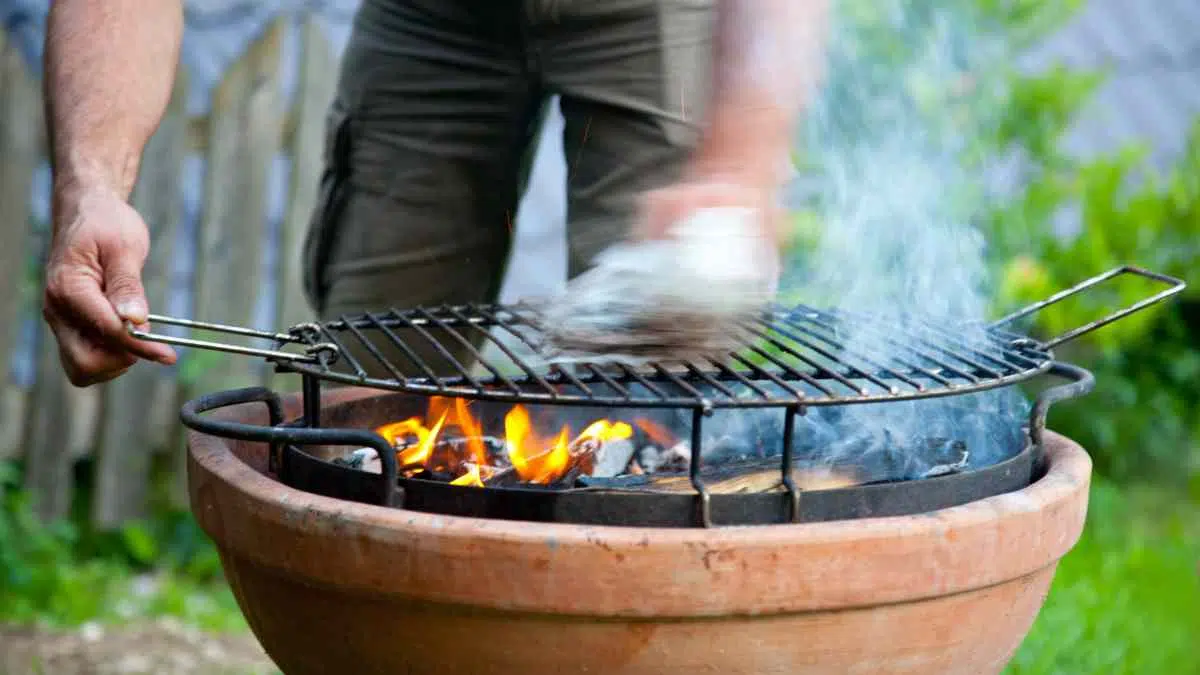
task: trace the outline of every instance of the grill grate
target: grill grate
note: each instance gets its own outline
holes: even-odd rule
[[[517,402],[708,409],[730,407],[797,407],[922,398],[973,392],[1012,384],[1046,372],[1054,364],[1051,348],[1178,294],[1186,285],[1182,280],[1127,265],[1092,278],[990,324],[935,322],[926,317],[889,317],[807,307],[776,308],[740,325],[742,347],[718,359],[680,359],[629,364],[577,361],[568,365],[549,362],[539,311],[527,305],[471,304],[356,314],[321,323],[302,324],[280,334],[153,315],[153,322],[273,340],[274,349],[263,349],[132,331],[133,336],[179,345],[258,356],[310,378],[417,394]],[[1004,329],[1009,323],[1120,275],[1138,276],[1169,287],[1104,317],[1041,343]]]
[[[567,364],[548,362],[538,312],[525,306],[461,305],[348,315],[320,324],[307,324],[292,332],[284,342],[303,343],[310,358],[293,360],[285,367],[333,381],[412,393],[520,402],[681,407],[751,407],[789,404],[824,405],[915,398],[970,392],[1009,384],[1043,373],[1052,363],[1052,355],[1031,341],[997,328],[979,325],[943,327],[918,319],[903,322],[904,330],[879,318],[800,307],[776,310],[742,326],[744,347],[720,359],[653,361],[637,364],[580,362]],[[474,367],[455,356],[455,349],[471,355]]]

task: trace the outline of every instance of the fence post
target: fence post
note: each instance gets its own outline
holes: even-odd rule
[[[286,17],[277,18],[232,66],[215,89],[208,124],[203,213],[201,217],[194,292],[193,316],[198,320],[244,326],[251,325],[262,292],[264,243],[270,171],[281,145],[283,108],[280,75],[280,52]],[[183,365],[184,395],[190,398],[202,393],[263,382],[261,364],[245,357],[192,350]],[[185,453],[176,455],[172,500],[181,506],[186,504]]]
[[[72,429],[74,397],[68,395],[70,386],[61,368],[49,329],[39,321],[37,377],[33,390],[26,399],[20,450],[26,457],[25,486],[33,495],[37,516],[48,521],[68,515],[71,496]],[[0,133],[4,147],[0,151],[0,165],[6,175],[0,181],[4,186],[0,204],[4,211],[4,233],[3,251],[5,270],[24,270],[30,222],[30,190],[32,173],[41,158],[44,132],[40,90],[15,49],[6,44],[2,52],[4,80],[0,95],[5,101],[4,128]],[[20,292],[14,288],[0,293],[6,327],[15,327],[20,310]],[[3,341],[5,356],[12,355],[12,336],[6,329]],[[26,281],[22,273],[2,276],[20,285]],[[41,280],[36,287],[35,306],[40,306]]]
[[[318,183],[322,172],[325,118],[337,81],[337,59],[315,16],[309,14],[302,25],[298,85],[290,119],[294,121],[289,150],[291,167],[287,210],[280,234],[276,314],[276,329],[282,329],[314,319],[302,289],[302,248],[308,225],[317,197]],[[288,376],[272,373],[270,379],[271,386],[282,389],[295,383],[281,379]]]
[[[167,411],[176,398],[176,380],[160,365],[143,361],[136,364],[121,377],[105,385],[95,467],[95,490],[93,494],[92,519],[98,528],[116,527],[145,515],[152,452],[166,441],[170,427],[177,423],[173,410]],[[182,66],[177,74],[171,100],[159,128],[146,145],[131,202],[148,225],[151,239],[150,253],[143,270],[143,283],[151,311],[163,311],[168,298],[171,262],[175,253],[173,245],[182,215],[182,166],[187,148],[187,78]],[[165,399],[171,402],[169,406],[159,405]],[[161,412],[168,412],[169,417],[162,420]]]
[[[215,90],[209,120],[203,214],[200,222],[194,312],[198,320],[246,326],[254,320],[254,312],[261,295],[265,224],[270,168],[280,148],[283,109],[279,73],[281,42],[285,24],[282,18],[276,20],[228,71]],[[259,364],[242,357],[198,351],[188,355],[193,362],[208,363],[192,370],[192,389],[205,392],[260,382],[249,373]]]
[[[3,366],[0,379],[0,459],[20,454],[23,426],[24,393],[10,380],[10,370],[22,312],[22,301],[30,291],[36,291],[34,280],[27,276],[28,257],[31,253],[30,193],[33,172],[41,156],[40,98],[35,80],[30,75],[21,54],[9,41],[4,31],[0,29],[0,271],[0,350]]]

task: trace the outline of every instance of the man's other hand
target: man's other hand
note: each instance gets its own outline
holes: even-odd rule
[[[747,229],[739,234],[725,227],[719,236],[758,239],[757,243],[730,240],[726,258],[705,263],[716,266],[740,264],[751,266],[772,294],[778,286],[780,274],[780,250],[783,238],[785,210],[779,205],[777,189],[763,187],[756,182],[718,176],[692,177],[643,195],[634,225],[634,238],[639,239],[660,239],[676,237],[675,227],[707,212],[717,213],[725,211],[748,214]],[[754,261],[735,256],[737,252],[754,254]]]
[[[126,321],[145,330],[149,311],[141,279],[141,272],[149,250],[149,232],[140,215],[115,192],[105,187],[57,189],[54,196],[55,232],[47,265],[43,315],[55,335],[64,369],[72,384],[82,387],[110,380],[124,373],[140,358],[167,364],[175,363],[176,353],[166,345],[141,341],[129,335],[125,327]]]

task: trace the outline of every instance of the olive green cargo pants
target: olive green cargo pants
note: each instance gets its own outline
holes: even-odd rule
[[[565,125],[563,142],[568,178],[567,207],[568,277],[584,271],[595,254],[626,235],[639,194],[674,180],[695,145],[708,94],[716,0],[363,0],[344,55],[336,95],[329,113],[321,192],[304,250],[305,289],[316,313],[325,320],[365,311],[496,300],[508,260],[516,210],[548,98],[557,93]],[[419,352],[437,362],[438,356],[423,345]],[[435,369],[454,372],[444,358]]]

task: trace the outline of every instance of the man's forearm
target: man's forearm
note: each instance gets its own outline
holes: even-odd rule
[[[798,114],[804,107],[824,68],[824,52],[828,26],[828,0],[718,0],[711,100],[705,134],[696,157],[695,168],[702,172],[748,174],[755,180],[775,181],[788,150],[787,143]]]
[[[117,191],[123,198],[128,196],[136,180],[141,151],[160,122],[169,100],[178,60],[182,31],[182,4],[181,0],[57,0],[50,4],[47,29],[44,87],[45,109],[56,186],[105,186]]]

